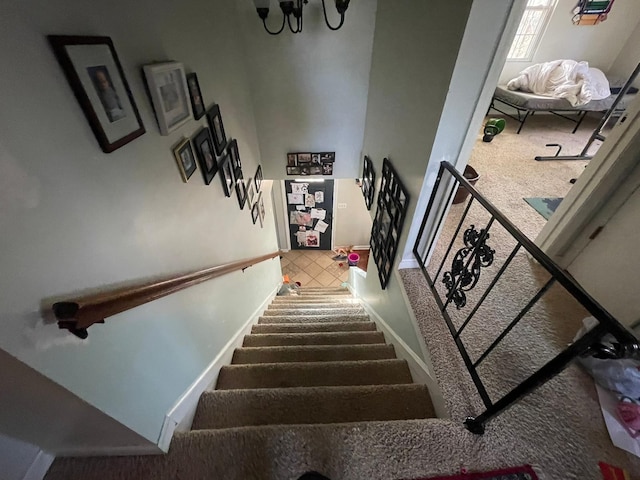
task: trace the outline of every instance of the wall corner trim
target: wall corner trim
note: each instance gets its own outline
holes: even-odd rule
[[[212,385],[216,382],[221,368],[230,363],[235,349],[241,346],[245,335],[249,333],[253,325],[257,322],[259,317],[276,295],[282,284],[280,283],[267,297],[238,331],[233,336],[208,366],[180,397],[166,415],[162,426],[157,445],[164,452],[168,452],[171,440],[175,431],[184,432],[190,430],[200,396]]]
[[[409,269],[420,268],[420,266],[417,260],[415,259],[403,259],[399,262],[398,267],[399,270],[405,269]]]
[[[55,456],[42,450],[40,450],[35,457],[29,468],[25,474],[22,480],[43,480],[55,458]]]

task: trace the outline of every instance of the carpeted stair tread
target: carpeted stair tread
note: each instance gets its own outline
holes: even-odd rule
[[[334,345],[357,344],[367,344],[384,343],[385,341],[383,333],[375,331],[358,331],[356,332],[321,332],[299,333],[281,333],[251,334],[244,337],[243,347],[278,346],[307,345]]]
[[[232,364],[270,363],[289,362],[318,362],[396,359],[393,345],[379,344],[362,345],[333,345],[327,346],[323,345],[299,346],[250,347],[236,348],[233,357]]]
[[[321,424],[389,420],[404,420],[434,417],[434,411],[428,391],[425,385],[410,384],[404,385],[347,386],[246,390],[226,390],[205,392],[200,399],[192,428],[194,430],[282,424]]]
[[[361,315],[365,313],[363,307],[358,305],[351,307],[342,306],[335,308],[297,308],[275,309],[267,309],[262,316],[283,315],[315,316],[332,315],[336,315],[340,314],[347,315]]]
[[[252,327],[251,334],[280,333],[297,333],[320,332],[355,331],[376,331],[376,326],[374,322],[309,322],[305,323],[289,323],[257,324]]]
[[[290,315],[272,315],[259,317],[258,324],[291,323],[311,323],[328,322],[332,323],[337,322],[367,322],[371,321],[370,317],[365,313],[361,313],[357,314],[350,314],[314,315],[297,316],[296,314]]]
[[[407,364],[405,360],[390,359],[384,360],[350,361],[307,363],[282,363],[235,365],[224,366],[220,371],[216,388],[221,390],[234,389],[269,388],[278,388],[324,386],[356,385],[394,384],[413,383]]]
[[[268,310],[272,310],[301,309],[326,309],[330,310],[334,309],[351,308],[362,308],[362,305],[356,300],[352,300],[348,302],[338,303],[328,302],[330,303],[304,303],[302,304],[289,302],[285,303],[272,303],[268,308]]]
[[[313,296],[278,296],[274,298],[273,302],[274,304],[283,303],[288,303],[288,302],[301,304],[318,302],[319,303],[342,303],[357,300],[354,296],[341,295],[337,296],[323,295],[315,295]]]

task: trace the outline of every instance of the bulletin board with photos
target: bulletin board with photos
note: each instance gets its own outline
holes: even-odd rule
[[[335,152],[318,152],[314,153],[308,152],[287,153],[287,160],[286,173],[290,176],[328,175],[333,175],[333,168],[335,160]]]
[[[308,249],[331,250],[333,206],[333,193],[334,189],[333,180],[327,180],[312,182],[285,180],[285,186],[288,218],[290,231],[291,249]]]

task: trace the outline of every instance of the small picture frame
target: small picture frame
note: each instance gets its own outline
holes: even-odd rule
[[[234,174],[229,153],[228,155],[228,151],[221,159],[218,165],[218,169],[220,170],[221,174],[220,176],[224,192],[226,197],[231,197],[233,191],[234,181]]]
[[[259,216],[261,228],[264,228],[264,222],[266,214],[262,192],[258,195],[258,199],[256,203],[258,206]]]
[[[256,195],[256,191],[255,184],[251,178],[247,182],[247,200],[249,204],[253,204]]]
[[[242,167],[241,160],[239,154],[237,142],[234,138],[234,140],[230,141],[227,150],[231,159],[231,163],[236,176],[238,176],[238,172],[240,172]]]
[[[312,175],[320,175],[323,173],[323,169],[322,166],[318,165],[312,165],[309,167],[309,173]]]
[[[310,167],[308,166],[301,166],[300,169],[300,175],[306,176],[310,175]]]
[[[253,224],[256,224],[257,221],[259,216],[259,207],[257,202],[253,204],[251,211],[251,213]]]
[[[236,192],[238,199],[239,206],[241,210],[244,209],[245,204],[247,199],[247,194],[246,185],[242,176],[242,172],[240,172],[240,176],[236,178],[236,182],[235,186]]]
[[[165,62],[143,66],[143,70],[160,130],[161,135],[165,136],[183,125],[193,118],[191,106],[184,68],[182,64],[177,62]]]
[[[110,37],[84,36],[68,36],[50,35],[48,40],[63,71],[103,152],[110,153],[139,137],[146,132],[112,41]]]
[[[286,169],[287,175],[301,175],[301,167],[293,166],[287,166]]]
[[[189,139],[183,138],[173,149],[173,153],[183,180],[186,184],[197,168],[196,163],[196,159]]]
[[[195,120],[199,120],[206,112],[205,104],[203,98],[196,73],[193,72],[186,75],[186,79],[190,98],[193,115]]]
[[[289,167],[293,167],[298,165],[297,161],[297,154],[295,153],[288,153],[287,156],[287,166]]]
[[[334,163],[335,161],[335,152],[324,152],[319,154],[320,156],[320,162],[324,164],[325,163]]]
[[[372,161],[371,161],[370,157],[365,155],[364,160],[363,172],[362,177],[362,192],[364,197],[367,210],[371,210],[373,203],[375,192],[375,184],[376,176]]]
[[[312,153],[311,156],[311,163],[315,165],[317,165],[321,163],[320,160],[320,154],[318,153]]]
[[[221,155],[227,143],[226,136],[219,106],[216,104],[211,107],[207,112],[207,118],[209,126],[211,130],[216,152],[217,155]]]
[[[322,173],[322,175],[333,175],[333,163],[326,163],[321,165]]]
[[[310,164],[311,162],[311,153],[298,153],[297,155],[297,159],[298,165],[305,164]]]
[[[209,185],[217,172],[218,168],[215,156],[214,148],[210,133],[208,128],[204,127],[195,136],[192,141],[200,166],[205,184]]]
[[[261,166],[260,164],[257,168],[254,178],[256,188],[256,192],[260,192],[263,178],[263,175]]]

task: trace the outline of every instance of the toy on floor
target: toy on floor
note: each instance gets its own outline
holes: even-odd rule
[[[340,247],[336,247],[333,251],[337,254],[333,258],[333,260],[337,261],[342,260],[346,260],[353,249],[353,245],[349,245],[351,246]]]
[[[506,125],[506,121],[501,118],[490,118],[485,125],[484,130],[483,142],[490,142],[494,139],[492,138],[497,135],[503,131]]]

